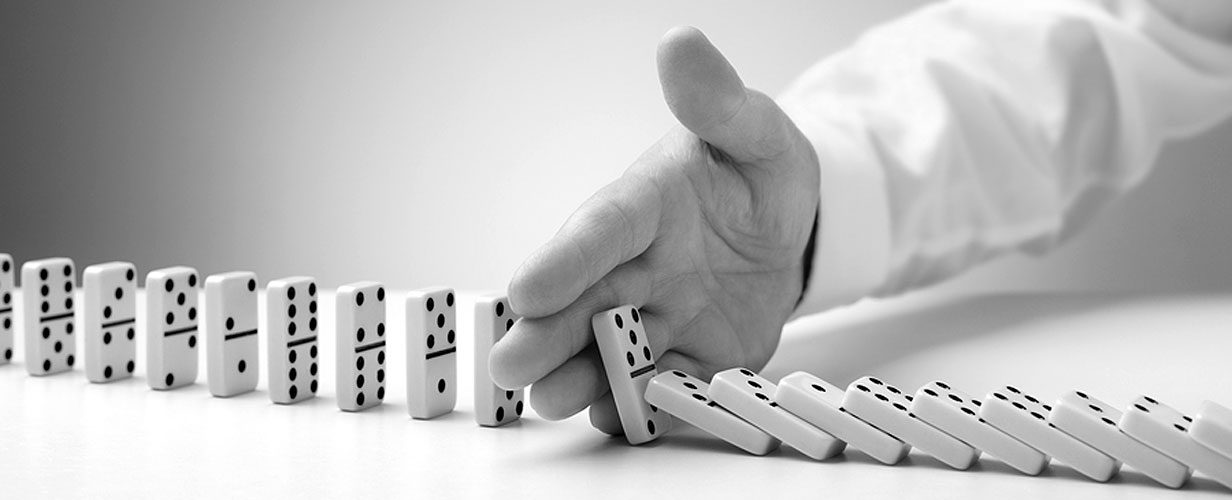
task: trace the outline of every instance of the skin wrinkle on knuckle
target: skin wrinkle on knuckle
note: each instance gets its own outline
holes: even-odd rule
[[[631,219],[622,203],[611,197],[604,197],[596,201],[600,203],[585,220],[585,227],[595,232],[597,237],[584,239],[595,244],[607,243],[614,238],[619,238],[622,251],[617,254],[605,253],[596,248],[588,248],[575,240],[575,244],[582,258],[582,270],[585,274],[585,283],[594,283],[599,279],[594,273],[601,271],[605,273],[616,267],[625,256],[630,254],[636,237]],[[606,255],[612,255],[611,262],[601,260]]]
[[[590,318],[596,313],[600,312],[605,305],[615,300],[616,295],[609,277],[603,277],[589,291],[583,294],[574,310],[574,318],[570,318],[569,324],[563,325],[562,330],[569,329],[571,324],[579,324],[584,331],[589,331],[590,325]],[[592,337],[588,335],[567,335],[570,342],[570,353],[576,355],[592,344]]]
[[[749,89],[745,88],[741,95],[739,103],[732,107],[731,111],[717,117],[706,124],[702,124],[698,129],[710,132],[717,132],[723,135],[728,135],[731,131],[730,124],[747,109],[750,99],[750,93]],[[719,129],[727,129],[721,131]]]
[[[626,254],[630,259],[644,253],[658,238],[662,229],[662,219],[665,208],[669,206],[668,189],[664,184],[663,176],[645,172],[630,172],[624,174],[630,184],[635,186],[639,189],[651,189],[650,193],[640,192],[641,208],[648,211],[642,218],[645,224],[654,224],[655,228],[654,234],[640,247],[636,245],[639,228],[633,224],[631,219],[626,216],[626,223],[628,248]]]
[[[565,240],[569,243],[569,248],[573,249],[573,254],[579,268],[583,274],[584,283],[591,281],[592,272],[586,264],[588,261],[588,256],[580,241],[580,238],[569,238]],[[568,304],[555,306],[559,308],[567,307]]]
[[[793,150],[795,143],[790,138],[786,114],[781,109],[770,97],[759,91],[749,89],[746,93],[752,94],[754,99],[767,108],[768,112],[762,115],[762,119],[760,124],[764,126],[763,131],[754,142],[755,155],[763,160],[773,161],[781,158]]]

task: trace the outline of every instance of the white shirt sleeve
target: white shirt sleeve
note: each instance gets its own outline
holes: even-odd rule
[[[821,167],[821,201],[811,275],[796,315],[807,314],[872,296],[891,295],[946,279],[990,258],[1012,251],[1045,251],[1057,245],[1111,199],[1136,185],[1147,175],[1164,142],[1212,127],[1232,114],[1232,45],[1183,28],[1142,0],[959,0],[930,6],[867,33],[850,48],[827,59],[806,72],[778,101],[816,148]],[[1225,3],[1224,15],[1232,16],[1232,2]]]

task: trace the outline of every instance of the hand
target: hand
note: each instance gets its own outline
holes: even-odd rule
[[[665,99],[680,124],[640,157],[622,176],[587,200],[548,243],[531,255],[515,275],[508,292],[511,309],[524,316],[491,351],[490,371],[495,382],[506,389],[533,385],[529,402],[542,417],[561,420],[591,405],[591,423],[612,435],[621,429],[591,330],[591,315],[625,303],[639,306],[660,371],[679,369],[706,379],[719,370],[739,365],[760,370],[776,348],[783,325],[802,294],[804,253],[815,223],[819,201],[819,166],[811,145],[778,106],[764,94],[746,88],[733,68],[699,30],[679,27],[666,34],[658,49],[658,68]]]

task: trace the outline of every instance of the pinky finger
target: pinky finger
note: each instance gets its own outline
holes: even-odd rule
[[[623,430],[614,400],[610,392],[593,402],[589,408],[589,415],[591,426],[600,431],[613,436],[623,435]]]

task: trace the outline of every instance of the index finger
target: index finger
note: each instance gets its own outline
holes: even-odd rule
[[[603,188],[585,202],[550,240],[531,255],[515,274],[508,291],[510,308],[525,317],[534,318],[547,316],[562,310],[617,266],[639,255],[649,247],[658,229],[662,203],[659,187],[650,177],[627,174]]]

